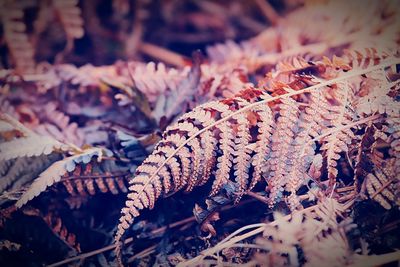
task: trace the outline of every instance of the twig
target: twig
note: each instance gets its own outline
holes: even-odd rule
[[[153,44],[142,42],[139,46],[139,51],[152,57],[157,59],[179,67],[183,67],[187,65],[188,60],[183,56],[177,53],[155,45]]]
[[[389,253],[381,255],[361,256],[361,258],[355,262],[355,263],[348,266],[349,267],[366,267],[381,266],[381,265],[400,260],[400,251],[396,251],[396,252]]]
[[[386,233],[399,227],[400,223],[400,219],[398,220],[396,220],[385,225],[381,228],[378,230],[376,234],[379,235]]]
[[[154,252],[157,247],[158,244],[151,246],[134,255],[130,258],[129,257],[128,262],[131,262],[136,259],[144,257],[149,255],[153,252]]]
[[[377,190],[375,192],[371,197],[373,199],[387,187],[396,179],[398,178],[394,177],[390,179],[386,182]]]
[[[48,267],[52,267],[61,266],[68,263],[75,261],[82,260],[89,257],[102,253],[106,251],[114,249],[116,246],[116,244],[112,244],[105,247],[86,253],[82,254],[79,255],[74,257],[68,258],[64,260],[48,265]],[[125,245],[131,243],[134,239],[132,236],[131,238],[127,238],[124,242]]]
[[[260,195],[257,193],[250,191],[245,194],[249,195],[250,197],[254,197],[253,198],[258,200],[268,205],[269,205],[268,200],[264,197]]]
[[[359,194],[350,193],[352,194],[348,194],[343,196],[338,199],[338,202],[342,203],[342,202],[352,199],[353,199]]]
[[[235,20],[236,20],[242,25],[247,28],[247,29],[256,33],[260,33],[261,32],[267,28],[267,26],[257,21],[250,17],[245,16],[242,14],[231,14],[230,10],[226,8],[225,8],[219,4],[211,1],[206,1],[202,0],[204,1],[195,1],[194,3],[204,11],[217,17],[222,17],[226,20],[230,20],[229,19],[230,16],[234,16]]]
[[[354,190],[354,185],[345,187],[339,188],[337,188],[336,191],[337,193],[341,193]]]
[[[79,260],[83,260],[84,259],[116,248],[116,244],[112,244],[105,247],[86,253],[57,262],[50,265],[48,265],[48,267],[52,267],[61,266],[68,263]],[[169,225],[170,226],[165,226],[151,231],[151,234],[156,234],[164,232],[167,228],[172,228],[185,224],[189,222],[195,221],[195,217],[193,216],[174,223]],[[124,242],[124,246],[130,243],[135,239],[133,237],[129,237],[131,238],[127,238]]]
[[[137,4],[138,6],[135,7],[136,10],[135,15],[135,19],[133,25],[132,30],[129,34],[124,42],[125,44],[125,52],[128,58],[132,58],[136,53],[141,42],[143,34],[143,13],[144,13],[141,6],[141,1],[138,1]]]
[[[262,196],[259,194],[255,192],[250,191],[246,193],[246,194],[255,199],[260,201],[265,204],[269,205],[271,203],[269,203],[267,198]],[[301,202],[302,201],[310,198],[309,194],[305,194],[297,196]]]
[[[268,20],[272,25],[277,25],[278,22],[281,18],[275,10],[270,4],[267,0],[254,0],[255,2],[258,6],[263,14]]]

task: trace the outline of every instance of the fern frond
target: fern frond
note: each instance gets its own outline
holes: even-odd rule
[[[35,108],[34,109],[39,116],[40,120],[45,122],[35,127],[35,132],[40,135],[50,136],[59,141],[65,143],[69,143],[73,144],[77,146],[82,146],[84,143],[84,134],[82,130],[78,126],[77,122],[71,122],[70,117],[63,112],[58,109],[56,103],[50,102],[43,106]]]
[[[79,1],[75,0],[53,0],[54,9],[58,17],[62,24],[67,37],[67,42],[66,51],[70,51],[73,47],[73,43],[74,39],[78,39],[84,36],[84,30],[83,26],[84,22],[81,16],[81,11],[78,5]]]
[[[284,99],[282,105],[280,105],[280,115],[277,120],[276,127],[271,139],[271,146],[270,171],[268,181],[268,185],[270,189],[270,201],[272,206],[283,198],[283,193],[287,180],[286,174],[290,173],[294,163],[295,151],[292,151],[294,138],[297,133],[297,124],[299,113],[297,102],[290,98]]]
[[[266,159],[270,158],[271,148],[271,139],[273,132],[275,128],[275,123],[272,116],[273,116],[272,112],[268,105],[262,105],[254,110],[259,116],[259,120],[257,123],[258,132],[257,139],[254,151],[255,153],[252,159],[252,165],[254,169],[251,182],[249,186],[249,190],[253,189],[256,184],[261,180],[262,175],[268,172],[267,168]]]
[[[65,174],[61,180],[64,186],[71,195],[77,195],[77,194],[85,196],[88,194],[90,195],[94,195],[99,191],[103,193],[110,192],[113,194],[125,193],[128,191],[127,186],[128,181],[127,178],[127,173],[117,172],[119,173],[112,173],[102,169],[98,168],[97,164],[93,163],[89,163],[84,166],[80,165],[76,167],[74,171],[69,173]]]
[[[347,262],[351,259],[348,253],[348,242],[347,237],[343,234],[349,227],[350,221],[344,221],[338,224],[338,219],[343,212],[343,208],[339,203],[332,199],[326,199],[317,204],[313,210],[305,213],[297,212],[292,213],[289,221],[288,218],[276,213],[274,224],[266,224],[263,237],[257,239],[257,243],[265,248],[266,253],[260,253],[256,255],[257,262],[260,264],[284,266],[282,265],[298,266],[302,260],[306,261],[305,266],[317,266],[327,262],[334,263],[335,266],[345,266]],[[299,254],[299,248],[303,253]],[[329,251],[332,253],[325,253]]]
[[[375,200],[377,202],[386,209],[391,209],[393,205],[400,206],[400,200],[396,194],[396,186],[400,181],[400,171],[395,169],[395,159],[391,159],[393,160],[388,161],[382,169],[378,169],[373,172],[375,173],[369,173],[366,177],[366,186],[367,192],[371,199]]]
[[[383,50],[379,50],[375,48],[364,48],[364,50],[346,50],[344,51],[344,55],[342,57],[347,63],[350,66],[354,69],[358,68],[363,69],[376,65],[377,65],[391,55],[388,52]]]
[[[26,138],[21,138],[0,144],[0,161],[13,159],[26,156],[27,157],[37,156],[44,155],[48,155],[55,151],[64,151],[68,149],[68,146],[52,138],[45,136],[33,135]]]
[[[381,128],[376,130],[374,134],[375,141],[372,147],[375,151],[378,141],[384,142],[388,149],[387,151],[389,158],[384,160],[372,153],[372,161],[374,165],[373,170],[364,170],[366,176],[364,181],[367,195],[372,199],[378,202],[383,207],[386,209],[390,209],[394,206],[399,206],[400,203],[398,195],[400,186],[400,137],[400,116],[398,108],[395,112],[391,112],[383,111],[387,118],[386,118]],[[393,103],[391,100],[389,103]],[[398,104],[397,102],[393,104]]]
[[[5,174],[1,176],[0,183],[0,192],[4,193],[5,190],[9,191],[18,190],[27,184],[28,184],[41,172],[53,162],[58,159],[56,155],[47,156],[43,155],[38,157],[31,157],[29,158],[25,157],[21,157],[17,159],[13,160],[7,161],[9,165]]]
[[[334,184],[338,173],[337,167],[337,161],[340,157],[340,153],[348,151],[348,146],[355,137],[351,129],[343,128],[343,130],[334,133],[323,139],[326,142],[322,145],[321,150],[325,151],[327,159],[328,171],[328,176],[331,187]],[[349,83],[345,82],[338,84],[338,89],[334,91],[338,96],[336,97],[338,104],[334,106],[328,107],[333,111],[332,115],[336,117],[331,121],[332,125],[331,126],[337,129],[342,129],[342,126],[351,123],[352,115],[348,108],[349,105],[354,93]]]
[[[0,240],[0,251],[4,251],[6,248],[9,251],[18,251],[21,247],[21,245],[17,243],[12,242],[8,240]]]
[[[50,137],[37,135],[29,129],[25,127],[20,123],[6,114],[1,114],[0,119],[0,124],[2,129],[9,129],[6,131],[10,131],[10,125],[15,130],[21,133],[23,136],[19,138],[13,139],[9,141],[3,142],[0,145],[0,161],[5,161],[25,156],[28,157],[44,155],[48,155],[54,151],[65,151],[71,148],[69,146],[54,139]]]
[[[153,207],[155,201],[164,193],[182,189],[189,185],[191,191],[193,186],[207,182],[211,176],[204,176],[211,170],[216,175],[211,187],[211,195],[215,195],[231,178],[232,172],[243,176],[235,178],[238,197],[256,183],[248,178],[255,172],[257,181],[261,175],[270,186],[270,200],[272,206],[283,197],[285,190],[291,197],[285,200],[293,209],[299,205],[296,191],[308,178],[308,170],[313,160],[316,142],[321,143],[327,158],[329,176],[332,184],[336,182],[335,164],[339,154],[348,149],[348,142],[355,138],[351,130],[352,126],[363,122],[356,122],[349,107],[353,102],[354,92],[348,81],[355,78],[400,62],[397,58],[392,57],[378,65],[362,69],[356,69],[345,72],[338,70],[333,71],[331,65],[326,65],[324,69],[329,73],[328,77],[335,77],[325,80],[315,76],[312,87],[303,83],[302,87],[293,89],[288,84],[284,87],[287,93],[273,96],[256,89],[247,89],[232,98],[207,103],[182,116],[175,124],[167,128],[163,138],[149,157],[137,168],[136,177],[132,179],[126,207],[122,209],[122,214],[116,235],[117,246],[116,251],[120,261],[121,247],[119,243],[123,234],[136,217],[140,215],[140,210]],[[193,140],[199,140],[201,145],[209,140],[201,140],[206,136],[211,137],[209,147],[202,146],[205,156],[194,159],[195,153],[189,154],[192,147],[188,144]],[[205,163],[206,168],[201,177],[187,177],[192,171],[194,160]],[[300,117],[299,113],[309,106],[308,115],[319,114],[316,119]],[[270,142],[263,143],[264,148],[255,150],[255,145],[266,138],[270,138]],[[259,167],[252,169],[252,159],[259,162],[266,161]],[[208,166],[208,156],[215,154],[216,162]],[[305,146],[295,143],[298,136],[297,142],[307,141]],[[268,110],[266,106],[273,107],[269,118]],[[270,125],[261,131],[257,126]],[[315,98],[322,98],[321,104],[317,104]],[[301,105],[298,99],[309,102]],[[317,95],[320,91],[324,92],[323,97]],[[306,95],[313,95],[310,101]],[[303,96],[295,100],[294,96]],[[323,117],[323,122],[316,122]],[[246,148],[251,149],[251,153],[247,152]],[[239,158],[245,161],[239,163]],[[321,73],[321,78],[326,73]],[[322,111],[316,111],[319,107]]]
[[[165,94],[167,90],[174,91],[177,89],[180,82],[182,81],[189,71],[188,67],[181,71],[173,68],[168,68],[162,63],[155,64],[153,61],[145,65],[133,64],[129,66],[131,70],[135,85],[140,91],[146,95],[150,102],[154,103],[161,94]]]
[[[254,248],[261,249],[256,252],[252,265],[257,264],[264,266],[298,266],[303,264],[306,266],[318,266],[329,260],[334,263],[338,262],[339,266],[344,262],[351,260],[352,255],[348,255],[348,242],[345,233],[353,226],[350,220],[341,220],[346,208],[333,199],[329,198],[323,198],[314,205],[299,211],[295,211],[288,215],[284,216],[277,212],[273,214],[275,220],[269,223],[260,223],[247,225],[233,232],[218,243],[210,248],[204,250],[197,256],[189,260],[179,263],[178,266],[198,266],[202,265],[206,262],[208,257],[213,257],[213,255],[218,255],[221,251],[239,246],[246,246],[245,239],[253,238],[262,232],[264,236],[256,239],[257,244]],[[332,252],[327,255],[326,250],[321,250],[319,246],[323,246],[327,250]]]
[[[260,55],[262,55],[261,47],[256,44],[251,42],[245,41],[239,44],[232,41],[233,40],[229,40],[222,44],[218,44],[211,46],[207,47],[207,53],[212,61],[218,63],[222,63],[226,66],[244,66],[251,71],[253,71],[260,67],[264,62],[260,59]]]
[[[357,112],[368,115],[375,114],[386,114],[391,117],[399,116],[400,103],[390,96],[390,94],[394,94],[393,89],[400,85],[400,80],[398,79],[392,82],[387,76],[388,74],[383,71],[375,75],[371,75],[368,80],[361,89],[365,95],[365,96],[357,100],[355,105]]]
[[[80,245],[77,241],[76,239],[76,235],[70,232],[66,226],[63,222],[62,218],[55,214],[55,213],[50,212],[43,216],[43,219],[52,231],[66,244],[71,248],[73,248],[77,253],[81,252]]]
[[[60,181],[63,175],[74,170],[77,164],[82,163],[88,163],[92,157],[97,156],[97,160],[101,161],[103,153],[101,149],[97,148],[91,148],[86,150],[85,150],[78,154],[71,156],[59,161],[55,162],[37,177],[29,188],[21,197],[17,202],[16,205],[19,208],[26,204],[26,203],[46,190],[46,188],[51,186],[55,183]]]
[[[34,71],[35,64],[34,57],[34,53],[35,53],[33,45],[32,45],[26,32],[26,26],[24,22],[24,9],[20,6],[21,2],[15,1],[1,1],[0,6],[1,11],[0,17],[2,20],[4,36],[7,45],[16,68],[19,72],[29,73]]]
[[[0,131],[1,135],[3,135],[16,129],[10,124],[4,121],[0,121]]]
[[[0,161],[0,176],[2,177],[7,173],[9,169],[12,164],[12,161]]]
[[[33,134],[34,134],[33,131],[27,128],[21,123],[17,120],[8,114],[6,113],[2,113],[1,111],[0,116],[0,132],[10,131],[11,130],[15,130],[19,132],[22,136],[29,136]]]

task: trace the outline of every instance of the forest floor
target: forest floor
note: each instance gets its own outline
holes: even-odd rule
[[[391,266],[398,266],[400,259],[400,2],[396,0],[373,1],[295,0],[207,1],[96,0],[90,1],[64,0],[0,1],[0,266]]]

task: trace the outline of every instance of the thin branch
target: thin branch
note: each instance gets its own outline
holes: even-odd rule
[[[379,189],[374,192],[374,194],[370,197],[373,199],[387,187],[396,179],[398,178],[394,177],[390,179],[383,184]]]
[[[134,255],[130,258],[129,257],[128,262],[132,262],[133,260],[147,256],[154,252],[158,245],[158,244],[151,246]]]
[[[277,25],[277,24],[281,18],[279,15],[267,0],[254,0],[257,5],[260,9],[263,14],[272,25]]]
[[[337,188],[336,191],[337,193],[341,193],[354,190],[354,185],[345,187],[339,188]]]
[[[105,247],[86,253],[82,254],[79,255],[74,257],[68,258],[64,260],[48,265],[48,267],[52,267],[61,266],[66,264],[72,262],[85,259],[86,258],[105,252],[116,248],[116,244],[112,244]],[[134,239],[132,236],[131,238],[127,238],[124,242],[125,245],[131,243]]]
[[[253,198],[258,200],[265,204],[269,205],[269,203],[267,199],[267,198],[264,197],[257,193],[250,191],[245,194],[249,195],[250,197],[254,197]]]
[[[396,252],[389,253],[381,255],[361,256],[360,257],[355,263],[348,266],[349,267],[366,267],[381,266],[388,263],[400,260],[400,251],[396,251]]]
[[[105,247],[86,253],[73,257],[48,265],[48,267],[52,267],[61,266],[75,261],[82,260],[89,257],[108,251],[116,248],[117,244],[112,244]],[[174,228],[178,226],[183,225],[190,222],[195,221],[195,217],[193,216],[174,223],[151,231],[151,234],[156,234],[161,233],[168,229],[169,228]],[[130,243],[134,240],[134,236],[126,239],[123,243],[126,245]]]
[[[309,141],[309,143],[311,143],[317,141],[335,133],[348,129],[352,128],[361,124],[362,124],[379,119],[381,116],[377,114],[377,115],[370,116],[350,124],[344,125],[341,127],[331,129],[333,130],[328,131],[323,134],[316,137]]]
[[[182,67],[186,66],[188,61],[185,57],[177,53],[167,49],[157,46],[153,44],[142,42],[139,46],[139,51],[149,56],[170,64],[175,66]]]

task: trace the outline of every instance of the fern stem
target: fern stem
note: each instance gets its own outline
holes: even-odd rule
[[[64,178],[61,180],[59,181],[62,182],[68,180],[76,180],[80,179],[81,180],[88,179],[105,178],[112,178],[125,177],[129,175],[131,173],[127,172],[121,172],[121,173],[106,175],[102,174],[94,175],[96,174],[90,175],[72,176]]]
[[[253,224],[242,227],[239,229],[235,231],[219,242],[222,243],[227,242],[229,240],[240,233],[246,230],[258,227],[264,227],[268,224],[264,223],[256,223],[258,224]]]
[[[184,56],[170,50],[168,50],[164,48],[153,44],[142,42],[141,42],[138,48],[140,52],[141,52],[152,57],[160,60],[161,61],[169,63],[175,66],[182,67],[186,66],[188,61]]]
[[[256,199],[260,201],[265,204],[269,205],[269,203],[266,197],[260,195],[260,194],[250,191],[246,193],[247,195]]]
[[[239,244],[232,245],[231,248],[250,248],[263,250],[267,250],[266,248],[260,245],[255,244],[241,243],[237,243]]]
[[[309,143],[311,143],[319,140],[323,138],[333,134],[347,129],[352,128],[358,125],[363,124],[368,122],[373,121],[381,117],[379,114],[375,114],[377,115],[370,116],[350,124],[344,125],[341,127],[331,129],[333,130],[328,131],[325,133],[316,137],[309,141]]]
[[[255,0],[256,5],[258,6],[263,14],[272,25],[277,25],[281,18],[274,8],[272,6],[268,1],[260,0]]]

